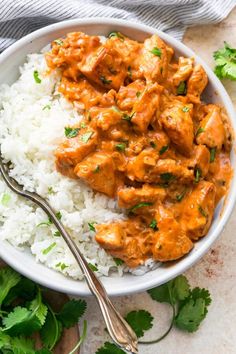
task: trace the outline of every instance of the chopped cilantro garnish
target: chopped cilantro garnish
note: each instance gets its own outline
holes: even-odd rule
[[[46,110],[46,109],[50,110],[51,109],[51,105],[48,104],[44,106],[42,110]]]
[[[82,128],[86,128],[86,123],[85,122],[81,122],[80,127]]]
[[[90,269],[95,272],[98,271],[98,268],[94,265],[92,263],[88,263]]]
[[[166,172],[168,173],[164,173],[160,174],[160,177],[163,181],[168,182],[169,182],[175,179],[176,178],[172,173]]]
[[[95,169],[93,171],[94,173],[98,173],[100,170],[100,166],[98,164]]]
[[[160,57],[161,57],[162,52],[160,48],[154,47],[150,52],[154,55]]]
[[[181,194],[177,195],[176,196],[176,200],[179,202],[181,202],[185,195],[187,191],[188,190],[184,190]]]
[[[200,168],[196,168],[194,172],[195,180],[194,178],[194,183],[198,183],[200,180],[200,176],[201,178],[202,173]]]
[[[169,149],[169,145],[164,145],[166,146],[161,146],[163,147],[159,150],[159,154],[162,155],[163,154]]]
[[[7,193],[3,193],[2,197],[1,198],[1,204],[4,206],[8,206],[9,203],[11,199],[11,196]]]
[[[188,112],[189,111],[189,107],[185,106],[184,106],[182,110],[184,112]]]
[[[113,258],[113,259],[117,266],[123,265],[124,263],[124,261],[122,259],[118,258]]]
[[[153,229],[154,230],[158,230],[157,223],[158,222],[154,219],[152,220],[151,221],[149,225],[149,227]]]
[[[200,127],[199,127],[196,133],[196,137],[200,134],[205,131],[204,128]]]
[[[68,138],[73,138],[77,136],[78,136],[79,130],[81,129],[77,128],[66,127],[64,128],[65,132],[65,136]]]
[[[39,74],[37,70],[34,70],[33,74],[35,82],[38,84],[40,84],[42,80],[39,78]]]
[[[115,37],[120,38],[118,39],[124,40],[125,36],[124,38],[124,34],[123,36],[120,32],[113,31],[115,32],[111,32],[108,36],[108,38]]]
[[[94,224],[98,224],[95,222],[92,222],[88,223],[88,224],[90,231],[96,232],[96,230],[94,226]]]
[[[86,132],[88,133],[84,133],[80,138],[81,141],[85,143],[87,143],[89,141],[93,134],[93,132]]]
[[[62,271],[67,268],[70,267],[64,263],[60,262],[56,264],[56,267],[61,269]]]
[[[198,208],[199,212],[205,217],[207,217],[207,213],[205,211],[202,207],[202,206],[199,205]]]
[[[154,148],[156,148],[156,143],[152,141],[150,141],[150,146]]]
[[[136,210],[140,208],[153,205],[153,203],[149,202],[142,202],[140,203],[135,205],[129,209],[129,212],[132,213]]]
[[[186,95],[187,90],[186,85],[187,84],[183,81],[181,81],[177,88],[177,94],[180,95]]]
[[[105,85],[109,84],[113,81],[112,80],[108,80],[105,76],[101,75],[100,77],[100,81]]]
[[[135,113],[134,111],[131,115],[129,115],[125,113],[123,114],[122,119],[127,121],[131,121]]]
[[[46,248],[47,249],[42,250],[42,254],[46,255],[56,246],[56,242],[53,242],[53,243]]]
[[[62,216],[61,212],[59,211],[57,212],[55,213],[57,214],[55,214],[58,220],[61,220]]]
[[[54,40],[55,43],[61,46],[61,44],[62,46],[64,42],[60,39],[58,39]]]
[[[214,162],[215,158],[216,150],[216,148],[211,148],[210,151],[210,163]]]
[[[141,92],[139,91],[136,92],[136,97],[138,98],[141,94]]]
[[[53,187],[48,187],[48,193],[50,194],[54,193]]]
[[[127,68],[128,71],[128,75],[131,79],[132,77],[132,71],[131,66],[128,66],[128,70]]]
[[[61,235],[59,231],[57,230],[56,230],[53,235],[56,237],[60,237]]]
[[[119,143],[115,145],[115,148],[120,151],[125,151],[126,145],[125,143]]]

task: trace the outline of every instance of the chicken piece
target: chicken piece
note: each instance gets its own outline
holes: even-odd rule
[[[73,138],[64,139],[62,143],[57,148],[54,153],[56,160],[56,167],[59,172],[63,174],[72,178],[76,178],[74,171],[75,165],[82,161],[87,155],[94,151],[97,145],[98,139],[97,132],[89,128],[89,130],[81,129],[80,135]]]
[[[151,171],[155,168],[158,158],[158,153],[153,149],[145,149],[138,155],[130,159],[129,160],[127,164],[126,171],[127,177],[132,181],[137,180],[135,181],[144,182],[152,182],[152,180],[150,177]]]
[[[145,184],[140,188],[133,188],[135,187],[119,189],[118,194],[118,203],[119,207],[128,209],[133,207],[141,203],[148,203],[153,204],[158,200],[163,201],[166,195],[166,192],[164,188],[150,186],[149,184]]]
[[[112,46],[112,43],[108,41],[96,51],[93,56],[90,56],[86,63],[80,69],[83,74],[90,80],[96,83],[106,89],[113,88],[117,91],[121,85],[123,85],[125,79],[127,75],[127,65],[124,60],[124,56]]]
[[[136,129],[140,132],[141,132],[145,133],[154,116],[155,113],[159,106],[160,100],[160,96],[163,90],[163,87],[159,86],[156,82],[155,84],[148,84],[142,94],[138,97],[133,107],[133,113],[131,113],[132,118],[131,122],[134,124]]]
[[[90,113],[90,117],[92,121],[92,125],[97,127],[104,131],[106,131],[114,125],[115,125],[121,121],[122,117],[122,112],[121,112],[114,106],[106,108],[96,107],[92,107],[89,112]]]
[[[102,100],[103,96],[103,91],[99,90],[93,86],[85,79],[81,78],[78,82],[72,81],[64,77],[63,76],[58,90],[58,91],[62,93],[67,99],[73,102],[77,101],[76,102],[76,106],[82,112],[89,109],[91,107],[99,105],[99,104]]]
[[[216,188],[216,206],[222,197],[226,195],[229,188],[233,173],[232,166],[231,166],[229,154],[225,152],[220,152],[215,156],[215,160],[211,163],[210,164],[209,172],[207,178],[215,184]]]
[[[92,189],[105,194],[110,197],[114,197],[117,189],[121,181],[115,173],[116,169],[114,162],[111,155],[102,151],[100,152],[96,152],[89,155],[84,160],[77,164],[74,171],[76,175],[87,183]]]
[[[223,123],[221,117],[220,112],[220,108],[217,106],[212,104],[207,106],[208,113],[205,117],[201,122],[197,131],[201,133],[197,134],[196,140],[198,144],[204,144],[208,146],[210,148],[215,148],[215,147],[220,150],[222,146],[225,141],[225,131]]]
[[[139,218],[136,217],[131,219],[120,222],[119,224],[125,234],[124,240],[123,247],[119,249],[107,249],[108,253],[117,258],[121,259],[130,267],[136,267],[141,264],[143,264],[145,260],[151,256],[150,250],[150,246],[152,231],[144,227],[144,225],[140,222]]]
[[[232,147],[233,133],[232,127],[228,117],[224,109],[221,109],[221,118],[224,126],[225,134],[225,138],[224,147],[225,151],[230,152]]]
[[[201,176],[205,177],[207,174],[209,169],[210,161],[210,153],[208,149],[205,145],[194,145],[193,151],[192,153],[192,157],[188,166],[194,169],[198,168],[201,172]]]
[[[147,81],[148,82],[162,82],[167,76],[168,66],[168,62],[170,55],[169,51],[167,54],[167,47],[165,43],[158,37],[159,36],[155,34],[144,41],[144,45],[140,59],[140,70]]]
[[[137,99],[145,89],[145,85],[144,81],[140,80],[137,80],[133,82],[126,86],[121,86],[118,92],[116,97],[117,99],[117,106],[122,110],[127,111],[131,111],[133,108],[134,104],[137,100]]]
[[[193,146],[193,141],[194,137],[192,115],[192,104],[185,104],[179,101],[175,100],[160,116],[160,121],[164,128],[171,141],[173,142],[180,153],[186,156],[190,156]]]
[[[148,132],[148,136],[149,144],[153,149],[157,150],[160,155],[163,155],[166,149],[167,150],[169,148],[170,140],[166,133],[165,132],[161,130],[156,129],[152,131],[150,131]]]
[[[207,233],[211,223],[215,207],[215,203],[216,189],[214,184],[210,182],[204,181],[200,181],[193,190],[187,197],[183,199],[182,203],[183,207],[182,210],[182,214],[180,218],[180,223],[182,227],[186,232],[187,236],[194,241],[203,236]]]
[[[125,231],[120,223],[113,223],[109,224],[104,224],[96,225],[96,230],[97,232],[95,237],[96,241],[100,244],[100,246],[107,250],[119,250],[123,248],[124,244],[125,235]]]
[[[107,44],[113,48],[115,48],[120,54],[123,58],[123,60],[127,67],[127,78],[132,80],[133,81],[134,81],[140,77],[139,68],[139,63],[140,53],[142,49],[143,45],[143,44],[136,41],[134,41],[122,35],[122,37],[118,36],[113,36],[106,41]]]
[[[46,61],[48,66],[53,69],[57,68],[61,68],[65,77],[73,79],[75,81],[77,81],[81,74],[81,69],[86,62],[92,55],[92,58],[98,48],[101,47],[101,43],[99,37],[95,36],[89,36],[81,32],[71,32],[73,33],[68,33],[65,39],[60,40],[60,42],[56,41],[52,42],[52,50],[45,55]]]
[[[178,183],[183,184],[188,184],[192,182],[194,177],[194,175],[193,170],[190,170],[181,164],[177,161],[167,158],[169,159],[159,159],[155,167],[151,172],[149,178],[158,182],[162,184],[167,185],[172,182],[178,180]]]
[[[176,221],[174,216],[171,211],[165,208],[161,205],[159,205],[156,212],[155,217],[157,224],[158,230],[154,232],[153,237],[153,244],[151,248],[154,260],[160,261],[164,262],[174,260],[184,256],[185,254],[189,253],[193,246],[192,242],[186,235],[186,233],[179,223]]]
[[[200,103],[200,97],[203,91],[207,85],[208,83],[208,79],[207,75],[205,71],[201,65],[196,65],[193,70],[192,74],[188,80],[187,87],[187,95],[191,102],[196,103]]]
[[[179,57],[178,65],[178,69],[173,76],[173,84],[176,86],[178,86],[182,81],[186,81],[190,76],[192,73],[193,69],[193,65],[194,59],[192,58]]]

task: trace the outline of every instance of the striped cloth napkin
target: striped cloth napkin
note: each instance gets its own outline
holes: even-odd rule
[[[172,35],[178,39],[181,39],[186,27],[195,25],[215,23],[219,22],[226,17],[236,4],[236,0],[1,0],[0,13],[0,51],[2,51],[15,41],[23,36],[44,26],[64,20],[70,19],[90,17],[103,17],[124,19],[149,25],[166,32]]]

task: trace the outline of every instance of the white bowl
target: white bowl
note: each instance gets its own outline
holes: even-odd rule
[[[19,66],[24,63],[27,54],[37,52],[54,39],[73,31],[81,31],[91,35],[102,35],[106,36],[112,31],[117,30],[134,39],[140,41],[144,40],[146,37],[156,33],[166,42],[174,48],[177,56],[180,54],[189,57],[194,57],[197,63],[201,64],[206,71],[209,79],[209,83],[204,95],[206,101],[218,103],[224,106],[226,109],[234,131],[236,131],[236,126],[234,109],[231,101],[226,91],[221,83],[209,67],[191,50],[180,42],[166,34],[159,31],[154,28],[122,20],[95,18],[79,20],[72,20],[54,24],[36,31],[19,40],[0,55],[0,84],[5,83],[11,84],[16,81],[19,75]],[[168,281],[185,271],[200,259],[219,236],[227,222],[233,209],[236,198],[236,176],[234,175],[228,195],[218,206],[215,212],[213,222],[207,235],[195,244],[194,248],[188,255],[176,262],[162,266],[141,276],[135,276],[130,274],[126,274],[122,277],[103,277],[102,281],[109,295],[114,296],[140,292],[159,285]],[[0,257],[19,272],[39,283],[47,287],[63,292],[75,295],[89,295],[90,293],[84,281],[76,281],[65,277],[59,273],[52,270],[41,264],[36,262],[32,254],[28,251],[23,252],[16,249],[5,241],[0,241]],[[231,154],[231,160],[232,166],[235,166],[235,148],[233,147]]]

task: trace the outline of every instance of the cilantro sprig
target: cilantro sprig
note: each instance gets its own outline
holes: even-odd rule
[[[224,48],[219,49],[219,50],[214,52],[213,56],[215,61],[215,67],[214,71],[217,76],[221,79],[226,78],[232,80],[236,80],[236,49],[231,47],[227,42],[224,42]]]
[[[42,291],[40,287],[30,280],[23,277],[9,267],[0,268],[0,352],[12,354],[12,353],[27,354],[51,354],[55,346],[60,339],[63,332],[64,328],[69,328],[75,325],[84,313],[86,309],[86,302],[83,300],[71,300],[65,303],[60,312],[55,312],[49,305],[44,297],[46,289]],[[39,331],[43,347],[42,349],[36,350],[34,341],[30,336]],[[78,348],[86,336],[86,323],[84,323],[84,329],[80,340],[70,354],[74,353]]]

